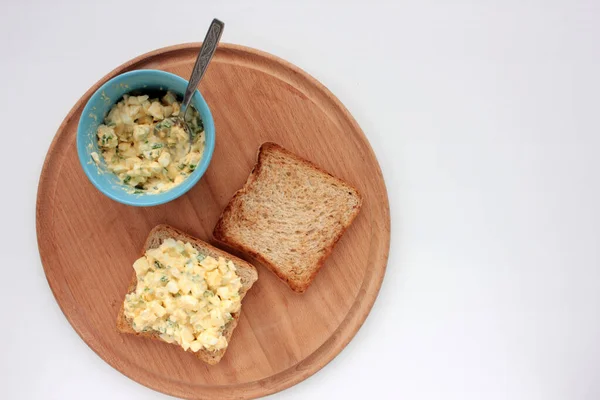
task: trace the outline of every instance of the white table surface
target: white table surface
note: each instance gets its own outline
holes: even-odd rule
[[[466,1],[451,5],[443,1],[305,1],[292,3],[275,1],[179,2],[181,24],[174,25],[167,1],[18,1],[0,0],[0,70],[4,90],[0,98],[2,146],[1,246],[4,272],[0,285],[4,325],[0,331],[0,399],[164,399],[168,397],[137,384],[105,363],[80,339],[63,316],[48,287],[38,255],[35,231],[35,204],[38,179],[47,148],[63,118],[81,94],[112,68],[142,53],[167,45],[201,40],[212,16],[227,22],[223,40],[259,48],[295,63],[329,87],[354,115],[368,137],[378,157],[386,179],[392,215],[392,242],[388,269],[378,300],[361,330],[343,352],[315,376],[273,397],[284,399],[374,398],[423,400],[434,399],[544,399],[594,400],[600,398],[600,179],[600,4],[596,1]]]

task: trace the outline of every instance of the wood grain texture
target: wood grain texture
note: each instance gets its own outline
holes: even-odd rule
[[[377,296],[386,268],[390,237],[390,216],[386,190],[379,166],[367,139],[346,109],[325,87],[297,67],[266,53],[236,45],[221,45],[200,87],[215,120],[217,142],[212,162],[202,180],[184,196],[168,204],[149,208],[137,208],[116,203],[99,193],[86,178],[78,162],[75,142],[78,119],[87,100],[102,83],[118,74],[134,69],[155,68],[188,77],[199,49],[198,43],[168,47],[141,56],[115,69],[85,93],[63,121],[48,152],[39,183],[36,215],[39,250],[48,282],[61,309],[78,334],[104,360],[130,378],[153,389],[178,397],[194,399],[238,399],[259,397],[282,390],[305,379],[323,367],[345,347],[365,320]],[[254,163],[258,147],[265,141],[276,142],[355,186],[364,197],[362,210],[336,247],[308,291],[301,295],[294,293],[265,268],[258,265],[259,279],[244,300],[242,314],[225,357],[216,366],[208,366],[191,355],[166,344],[117,333],[114,322],[130,280],[132,267],[149,231],[157,224],[167,223],[207,242],[222,210],[236,190],[242,187]]]

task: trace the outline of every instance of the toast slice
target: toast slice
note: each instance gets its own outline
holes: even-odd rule
[[[240,278],[242,285],[240,292],[240,298],[243,299],[247,292],[258,278],[256,268],[247,262],[214,247],[203,241],[186,234],[179,230],[167,225],[157,225],[149,234],[142,251],[143,256],[147,250],[159,247],[165,239],[171,238],[185,242],[188,242],[202,254],[216,258],[222,257],[233,262],[236,268],[236,273]],[[124,306],[121,302],[121,307],[117,317],[117,330],[122,333],[130,334],[159,340],[164,343],[157,332],[153,331],[143,332],[136,332],[131,325],[131,321],[126,318],[124,311]],[[203,361],[211,365],[219,362],[225,353],[227,347],[223,349],[215,351],[210,351],[203,349],[195,353],[188,349],[193,354]],[[227,323],[224,329],[223,334],[229,343],[234,330],[237,325],[241,310],[232,314],[233,319]],[[137,278],[134,270],[133,277],[126,294],[135,291],[137,284]],[[184,349],[176,343],[173,343],[182,350]]]
[[[296,292],[301,293],[307,289],[337,242],[359,212],[362,202],[361,196],[355,188],[329,174],[318,167],[274,143],[264,143],[259,150],[257,162],[243,188],[237,191],[224,210],[212,234],[216,240],[250,255],[265,265]]]

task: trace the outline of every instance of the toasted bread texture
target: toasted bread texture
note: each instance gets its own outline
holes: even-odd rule
[[[301,293],[307,289],[340,238],[359,212],[363,200],[356,189],[275,143],[264,143],[259,150],[257,162],[243,188],[237,191],[224,210],[212,234],[216,240],[250,255],[265,265],[296,292]]]
[[[188,242],[197,249],[200,253],[217,259],[221,257],[232,261],[236,268],[236,272],[241,279],[242,285],[240,292],[240,298],[243,299],[247,292],[258,278],[257,272],[254,266],[236,257],[214,247],[177,229],[167,225],[158,225],[150,232],[141,255],[145,254],[146,250],[159,247],[165,239],[171,238],[185,242]],[[157,332],[150,331],[146,332],[136,332],[131,325],[131,321],[127,319],[124,313],[124,304],[122,303],[117,318],[117,330],[122,333],[132,334],[143,337],[159,340],[166,344],[159,336]],[[188,349],[193,354],[203,361],[209,364],[215,364],[219,362],[225,353],[227,347],[223,349],[215,351],[210,351],[203,349],[195,353]],[[229,343],[234,330],[237,325],[240,315],[241,310],[232,314],[233,319],[226,324],[223,334]],[[134,271],[132,280],[127,291],[128,294],[136,290],[137,283],[137,279]],[[176,342],[174,345],[183,350]]]

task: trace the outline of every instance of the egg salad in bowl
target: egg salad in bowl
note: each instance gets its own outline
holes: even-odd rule
[[[197,352],[203,349],[213,351],[226,348],[228,344],[223,332],[228,322],[233,319],[232,314],[240,311],[242,282],[232,261],[219,257],[218,259],[202,254],[190,243],[168,238],[157,248],[147,250],[133,265],[138,283],[134,291],[126,295],[123,308],[125,317],[131,321],[132,328],[137,332],[156,332],[161,339],[169,343],[176,343],[185,349]]]
[[[212,159],[216,140],[215,124],[209,107],[199,90],[195,90],[185,116],[187,123],[183,125],[180,100],[189,82],[175,74],[158,70],[142,69],[129,71],[112,77],[101,84],[91,96],[81,111],[77,128],[77,151],[80,164],[89,181],[105,196],[123,204],[139,207],[155,206],[169,202],[185,194],[197,184],[206,172]]]
[[[205,144],[204,126],[198,112],[192,105],[184,117],[189,129],[189,134],[181,125],[174,123],[172,117],[178,117],[180,113],[180,103],[172,92],[168,92],[160,98],[152,98],[148,95],[124,95],[122,100],[115,104],[97,130],[98,147],[108,170],[118,176],[119,180],[131,190],[140,194],[156,194],[169,190],[183,182],[196,168],[201,160]],[[100,164],[99,152],[92,152],[91,156],[96,164]]]

